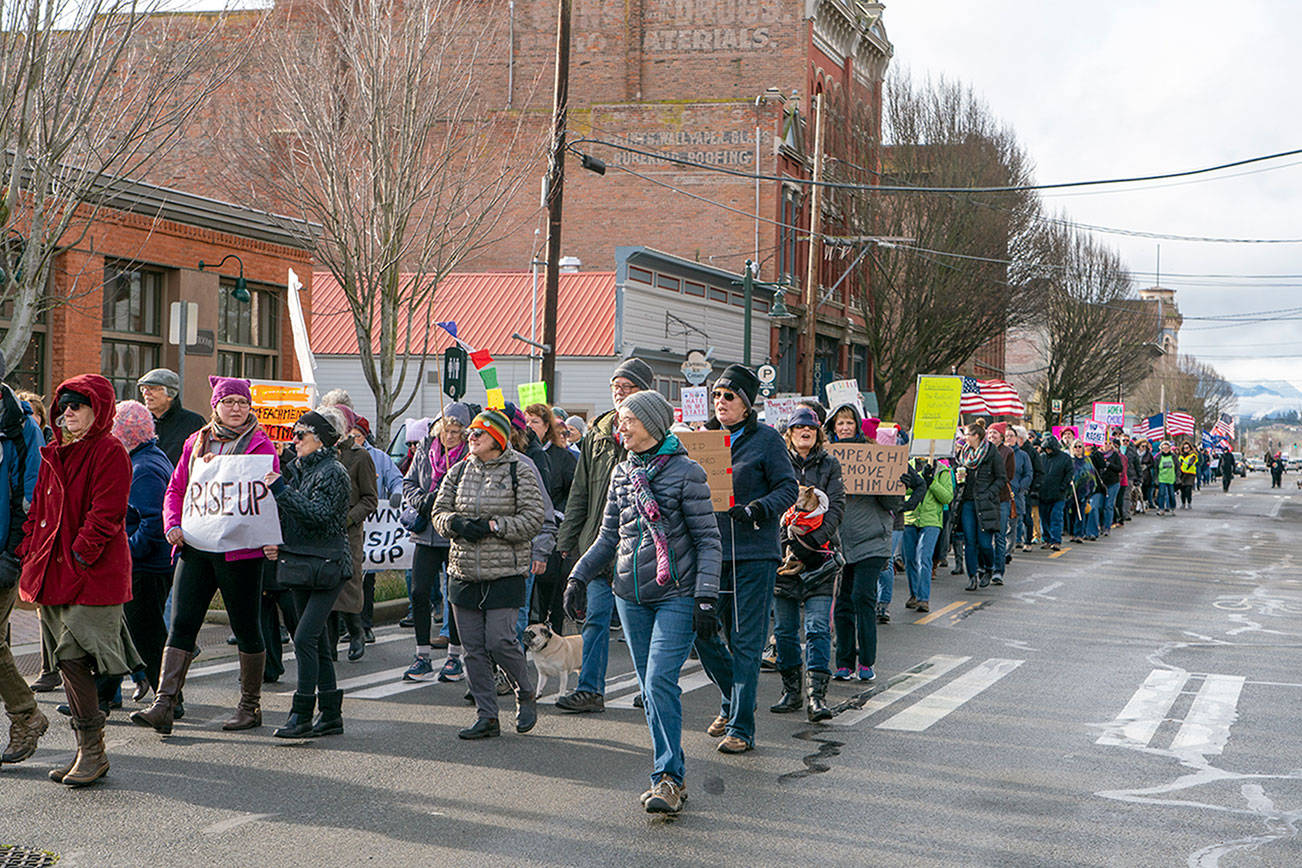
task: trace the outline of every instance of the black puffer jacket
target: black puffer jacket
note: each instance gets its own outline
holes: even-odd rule
[[[1043,472],[1041,477],[1039,494],[1040,502],[1045,505],[1050,505],[1067,497],[1070,491],[1070,484],[1073,473],[1072,458],[1062,451],[1060,442],[1050,434],[1044,438],[1044,447]]]
[[[1007,479],[1004,459],[997,447],[987,443],[986,454],[976,466],[967,470],[962,495],[962,500],[975,502],[978,522],[981,531],[991,533],[1000,531],[1000,495],[1007,489]]]
[[[1090,453],[1090,461],[1098,472],[1103,485],[1108,486],[1119,484],[1122,470],[1122,458],[1121,453],[1115,450],[1103,452],[1097,449]]]
[[[803,539],[815,548],[829,541],[833,550],[840,549],[839,530],[845,507],[846,497],[839,460],[821,448],[816,448],[804,459],[796,452],[788,450],[798,485],[810,485],[824,492],[829,502],[820,527],[804,535]],[[833,593],[837,570],[831,570],[824,580],[811,587],[803,587],[798,576],[777,575],[774,593],[785,598],[801,599]]]
[[[346,525],[350,502],[350,485],[347,472],[339,461],[333,447],[323,447],[308,455],[300,457],[284,468],[284,473],[270,488],[277,502],[283,539],[282,548],[292,553],[344,559],[351,565],[352,560]]]

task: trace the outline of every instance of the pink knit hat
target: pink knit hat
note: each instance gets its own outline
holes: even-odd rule
[[[118,401],[112,429],[113,436],[117,438],[128,452],[156,437],[154,417],[144,405],[134,400]]]
[[[214,408],[224,397],[242,396],[251,402],[251,388],[250,383],[247,379],[232,378],[210,375],[208,379],[212,390],[211,404]]]

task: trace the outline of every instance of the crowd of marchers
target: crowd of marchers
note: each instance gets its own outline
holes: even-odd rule
[[[730,432],[733,507],[715,512],[705,472],[676,436],[683,431],[646,362],[630,357],[610,377],[612,409],[586,421],[544,404],[490,408],[451,403],[435,418],[406,425],[407,454],[395,464],[342,391],[328,392],[292,426],[292,442],[279,449],[258,421],[248,380],[212,376],[208,418],[182,408],[175,372],[152,370],[138,381],[140,400],[118,401],[109,380],[91,373],[61,382],[47,406],[40,396],[0,387],[0,443],[9,486],[0,486],[0,508],[11,516],[0,560],[0,637],[18,598],[39,608],[43,672],[30,687],[20,676],[6,640],[0,647],[0,693],[11,723],[3,764],[28,760],[50,724],[32,692],[62,687],[78,750],[49,779],[76,788],[107,774],[104,724],[129,678],[134,723],[166,736],[185,715],[184,686],[205,617],[218,591],[238,650],[239,696],[224,730],[252,730],[263,725],[262,686],[283,676],[282,645],[291,634],[297,678],[288,715],[273,734],[291,740],[343,733],[343,694],[335,673],[340,642],[357,661],[373,636],[374,576],[364,567],[362,526],[382,499],[398,504],[415,550],[408,579],[415,652],[406,680],[464,683],[475,720],[458,734],[465,741],[498,737],[502,730],[499,696],[514,695],[514,729],[526,734],[538,724],[538,684],[526,661],[578,676],[577,686],[556,699],[557,710],[577,714],[603,712],[612,626],[619,625],[632,658],[652,748],[651,784],[639,800],[650,813],[677,813],[687,798],[679,675],[693,655],[718,690],[719,714],[703,725],[725,755],[756,748],[761,669],[777,670],[771,713],[804,712],[812,723],[830,720],[829,681],[874,682],[879,625],[889,623],[897,572],[907,576],[909,610],[930,612],[933,574],[950,565],[972,594],[996,593],[1016,553],[1098,541],[1139,513],[1190,509],[1208,463],[1190,443],[1134,441],[1118,430],[1102,448],[979,418],[962,428],[951,455],[915,458],[900,477],[900,495],[848,495],[831,443],[881,442],[885,430],[855,407],[803,402],[777,429],[761,420],[756,372],[737,364],[726,368],[711,385],[712,418],[704,427]],[[266,456],[265,483],[278,507],[281,543],[254,548],[195,546],[183,527],[184,499],[199,463],[239,455]],[[1234,458],[1226,451],[1217,469],[1228,489]],[[565,636],[567,619],[581,627],[581,636]]]

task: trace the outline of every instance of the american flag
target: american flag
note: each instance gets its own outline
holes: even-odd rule
[[[1212,429],[1212,434],[1227,438],[1234,438],[1235,426],[1233,418],[1229,413],[1221,413],[1217,421]]]
[[[962,413],[981,414],[996,416],[1004,415],[1025,416],[1025,406],[1012,385],[1004,381],[994,380],[979,380],[969,377],[962,378],[960,409]]]
[[[1152,441],[1160,441],[1164,436],[1164,422],[1162,413],[1141,420],[1134,425],[1132,431],[1132,437],[1136,439],[1146,439]]]
[[[1195,432],[1196,424],[1192,415],[1182,412],[1174,411],[1167,414],[1167,428],[1172,436],[1184,435],[1193,436]]]

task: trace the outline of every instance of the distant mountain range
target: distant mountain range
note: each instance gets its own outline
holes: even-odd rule
[[[1256,418],[1265,418],[1282,414],[1286,412],[1302,410],[1302,390],[1291,382],[1280,380],[1261,380],[1242,383],[1230,383],[1238,402],[1238,415]]]

